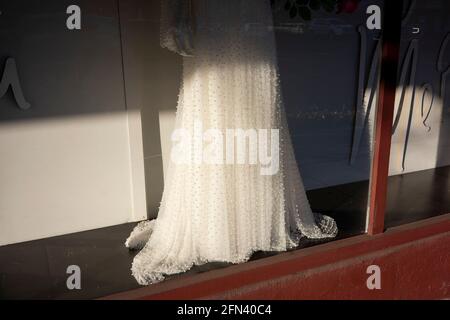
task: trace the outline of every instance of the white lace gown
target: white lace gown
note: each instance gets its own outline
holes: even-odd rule
[[[298,245],[300,237],[317,238],[335,237],[338,230],[333,219],[311,211],[294,155],[281,98],[271,11],[270,0],[193,0],[193,11],[186,10],[188,1],[172,0],[163,0],[161,45],[171,50],[183,54],[183,75],[176,115],[176,128],[182,128],[192,133],[196,122],[202,124],[204,130],[211,128],[222,130],[231,129],[280,129],[279,150],[279,170],[274,175],[261,175],[261,166],[249,163],[239,164],[178,163],[173,161],[169,164],[162,201],[157,219],[139,224],[132,233],[126,243],[127,247],[141,250],[134,259],[131,272],[140,284],[145,285],[161,281],[168,275],[184,272],[194,266],[214,261],[241,263],[247,261],[255,251],[284,251]],[[195,35],[191,39],[188,25],[195,25]],[[192,143],[192,151],[199,147]]]

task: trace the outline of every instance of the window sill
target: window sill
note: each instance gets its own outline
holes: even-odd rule
[[[333,270],[343,269],[334,273],[336,277],[340,277],[339,284],[340,288],[335,290],[329,289],[330,295],[317,291],[325,281],[320,277],[308,284],[308,288],[313,288],[315,292],[303,290],[303,294],[291,296],[290,298],[334,298],[330,291],[335,291],[336,298],[345,298],[341,294],[355,292],[354,298],[364,298],[360,291],[365,290],[369,296],[373,294],[382,298],[398,298],[398,291],[396,296],[392,296],[395,285],[401,286],[403,281],[409,280],[407,276],[403,279],[392,273],[396,266],[404,264],[402,259],[391,254],[397,252],[406,259],[411,261],[411,255],[424,262],[420,267],[428,272],[430,266],[449,268],[443,262],[450,262],[450,240],[450,213],[425,220],[389,229],[385,233],[373,236],[363,235],[327,243],[304,249],[280,254],[270,257],[196,275],[182,275],[158,284],[108,296],[102,299],[193,299],[216,298],[286,298],[273,287],[274,282],[280,284],[289,276],[300,277],[304,281],[312,274],[322,273],[328,277]],[[391,279],[385,281],[385,285],[393,290],[369,294],[366,284],[367,274],[365,269],[371,263],[379,263],[382,270],[386,267],[385,277]],[[429,258],[419,256],[429,251],[425,245],[428,240],[435,240],[444,247],[440,249],[444,256],[435,258],[441,262],[437,264]],[[439,298],[450,295],[449,279],[433,279],[444,283],[437,289],[427,295]],[[358,267],[362,272],[356,275],[354,269],[348,279],[359,278],[349,283],[342,280],[345,267]],[[409,281],[412,286],[420,287],[420,276],[418,270],[411,269],[419,278]],[[442,278],[450,276],[447,271],[440,274],[436,269],[433,273]],[[255,285],[266,287],[267,291],[254,291]],[[323,287],[330,288],[332,280],[328,279]],[[290,283],[302,284],[295,277]],[[430,247],[438,249],[434,242],[429,242]],[[277,286],[281,290],[288,289],[287,285]],[[447,241],[441,241],[443,236]]]

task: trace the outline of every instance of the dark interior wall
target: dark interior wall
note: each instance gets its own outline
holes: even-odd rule
[[[79,0],[75,1],[59,0],[0,0],[0,58],[0,69],[2,70],[6,58],[13,57],[16,61],[22,87],[26,98],[33,107],[25,112],[16,107],[11,91],[0,101],[0,121],[18,120],[121,111],[126,109],[124,97],[117,4],[115,0]],[[82,30],[69,31],[66,26],[66,8],[74,3],[82,8]]]

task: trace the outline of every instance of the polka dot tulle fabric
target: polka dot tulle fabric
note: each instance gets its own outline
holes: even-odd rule
[[[316,238],[334,237],[337,233],[337,226],[332,218],[311,212],[294,154],[281,97],[270,0],[195,0],[191,1],[165,0],[162,6],[161,31],[161,42],[162,46],[183,56],[183,74],[176,115],[176,128],[191,132],[195,131],[196,124],[201,123],[203,130],[213,128],[222,132],[230,129],[279,130],[278,168],[274,174],[266,175],[261,174],[261,165],[248,163],[223,164],[199,162],[183,163],[171,162],[168,167],[163,196],[157,219],[139,224],[127,240],[126,244],[129,248],[140,249],[132,265],[132,273],[140,284],[145,285],[162,281],[166,276],[186,271],[195,265],[216,261],[235,263],[246,262],[255,251],[283,251],[297,246],[301,237]],[[192,142],[190,150],[197,151],[198,144]]]

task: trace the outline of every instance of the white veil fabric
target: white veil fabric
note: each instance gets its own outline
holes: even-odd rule
[[[171,161],[168,168],[162,200],[157,219],[139,224],[126,241],[126,246],[132,249],[142,249],[135,257],[131,271],[140,284],[145,285],[162,281],[166,276],[186,271],[195,265],[218,261],[234,263],[246,262],[255,251],[283,251],[296,247],[302,237],[318,239],[335,237],[338,230],[333,218],[312,212],[305,191],[294,153],[281,96],[270,0],[199,0],[185,1],[163,0],[161,24],[161,46],[183,55],[183,75],[177,108],[175,129],[181,129],[194,134],[199,121],[205,130],[213,128],[221,132],[231,129],[274,133],[279,132],[278,149],[271,153],[272,159],[278,159],[278,169],[269,175],[261,175],[261,164],[240,163],[234,164],[189,163],[182,164]],[[191,141],[185,150],[198,151],[199,146]]]

